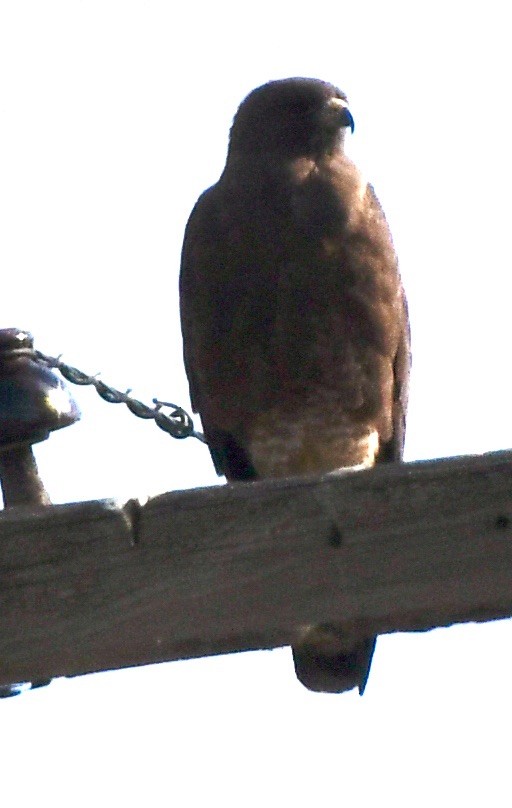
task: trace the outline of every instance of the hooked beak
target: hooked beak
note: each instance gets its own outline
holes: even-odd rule
[[[343,99],[337,97],[333,97],[326,103],[329,109],[336,121],[338,127],[350,127],[352,134],[354,130],[354,119],[348,107],[348,103]]]

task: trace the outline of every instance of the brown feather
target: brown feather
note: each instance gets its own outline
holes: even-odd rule
[[[344,129],[352,120],[344,108],[345,96],[333,86],[316,80],[293,79],[271,83],[253,92],[241,106],[234,121],[226,167],[218,183],[200,196],[187,225],[183,249],[180,289],[184,355],[194,409],[200,413],[216,469],[231,481],[317,472],[322,474],[344,467],[367,466],[379,461],[398,461],[402,458],[410,356],[408,314],[390,232],[377,198],[343,150]],[[375,639],[361,641],[351,650],[332,630],[334,649],[312,633],[294,653],[298,675],[312,689],[341,690],[365,685]],[[345,117],[334,121],[335,100]]]

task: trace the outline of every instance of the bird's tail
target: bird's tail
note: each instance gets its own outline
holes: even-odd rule
[[[334,626],[315,626],[308,629],[299,645],[292,647],[296,674],[298,678],[308,689],[318,692],[340,693],[358,687],[360,695],[363,695],[369,675],[372,658],[376,643],[376,637],[360,640],[347,650],[346,641],[342,643],[342,634]]]

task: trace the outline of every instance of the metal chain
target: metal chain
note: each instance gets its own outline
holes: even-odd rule
[[[58,370],[67,381],[77,385],[92,385],[102,399],[110,403],[124,403],[133,414],[140,418],[147,419],[153,419],[158,427],[173,437],[178,439],[193,437],[204,443],[206,442],[203,434],[195,430],[192,418],[184,409],[170,402],[153,399],[153,408],[129,395],[130,390],[124,393],[104,383],[96,376],[90,376],[60,360],[60,356],[55,358],[46,355],[40,351],[34,350],[36,359],[47,366]],[[163,406],[172,410],[167,414],[162,411]]]

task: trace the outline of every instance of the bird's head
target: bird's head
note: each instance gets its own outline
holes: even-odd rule
[[[247,153],[276,152],[285,157],[316,156],[329,153],[342,146],[346,128],[354,129],[354,121],[349,110],[346,96],[334,86],[321,80],[305,78],[289,78],[268,83],[252,91],[241,104],[234,119],[231,131],[229,153],[240,151]]]

